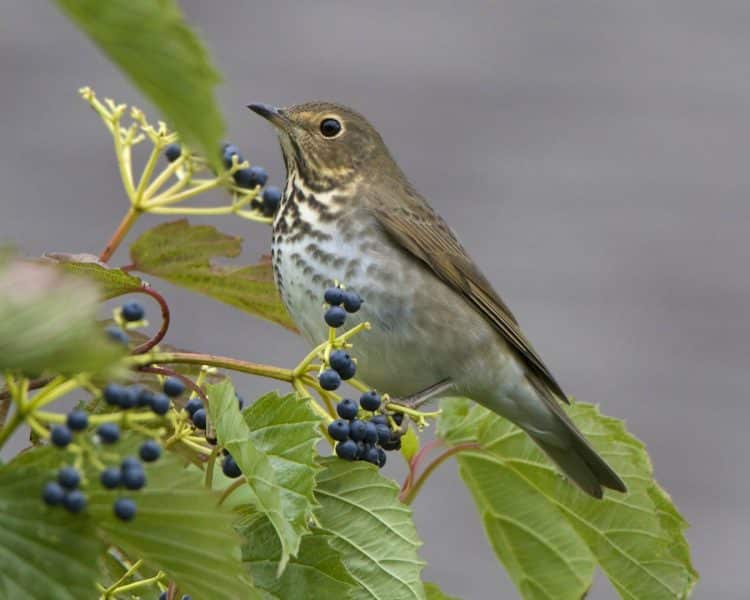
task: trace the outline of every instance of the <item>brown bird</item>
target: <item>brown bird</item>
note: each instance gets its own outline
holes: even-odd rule
[[[374,326],[357,338],[358,376],[370,386],[399,398],[451,395],[466,396],[515,423],[531,437],[571,480],[592,497],[602,498],[602,486],[624,492],[626,485],[585,439],[559,404],[569,400],[522,332],[514,316],[477,267],[449,227],[407,180],[374,127],[363,117],[345,106],[315,102],[284,108],[255,103],[248,107],[271,122],[277,128],[287,172],[284,196],[273,222],[272,257],[275,280],[287,309],[305,337],[314,345],[327,336],[327,327],[320,315],[323,292],[337,281],[358,292],[365,301],[358,316]]]

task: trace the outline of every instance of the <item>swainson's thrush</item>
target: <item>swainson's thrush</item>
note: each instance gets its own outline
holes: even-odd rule
[[[277,128],[287,171],[285,194],[273,222],[272,259],[276,282],[287,309],[305,337],[313,344],[325,339],[328,329],[321,316],[321,301],[325,289],[337,281],[357,291],[365,301],[359,314],[374,327],[359,337],[354,353],[359,359],[358,376],[369,385],[400,398],[413,397],[426,390],[470,398],[515,423],[533,439],[572,481],[591,496],[602,497],[602,486],[625,492],[625,484],[584,438],[560,406],[566,396],[520,329],[516,319],[446,224],[410,184],[372,125],[354,110],[332,103],[308,103],[281,109],[258,103],[248,107],[268,120]]]

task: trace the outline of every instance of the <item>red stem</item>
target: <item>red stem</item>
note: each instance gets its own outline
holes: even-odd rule
[[[163,296],[151,288],[145,286],[132,290],[134,292],[147,294],[159,304],[161,310],[162,324],[160,328],[154,336],[142,344],[133,349],[132,354],[141,354],[147,352],[159,343],[166,335],[170,322],[170,311],[167,303]]]

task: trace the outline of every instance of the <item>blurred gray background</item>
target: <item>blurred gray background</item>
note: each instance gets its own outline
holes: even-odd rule
[[[532,2],[525,0],[486,2],[251,2],[182,2],[185,12],[202,33],[226,79],[218,94],[229,121],[229,136],[252,161],[268,166],[273,184],[283,181],[283,164],[270,127],[243,107],[250,101],[289,104],[312,99],[332,99],[355,106],[376,124],[405,171],[452,225],[502,294],[565,389],[621,419],[648,445],[658,477],[692,525],[688,535],[702,580],[694,597],[736,599],[750,597],[746,568],[750,531],[748,457],[746,449],[749,349],[750,109],[750,5],[745,1]],[[0,12],[0,242],[14,241],[29,256],[50,250],[98,252],[126,208],[106,131],[75,91],[89,83],[102,95],[151,108],[87,40],[47,1],[2,1]],[[472,501],[449,463],[427,486],[414,507],[428,565],[424,576],[467,600],[516,597],[515,591],[485,542]],[[173,306],[174,325],[168,341],[179,345],[291,366],[306,350],[301,339],[220,304],[159,283]],[[237,219],[219,217],[203,220],[246,238],[246,262],[268,250],[269,230]],[[272,385],[245,378],[242,392],[249,398]],[[600,576],[590,598],[615,598],[609,584]],[[147,215],[137,227],[137,232],[162,220]],[[127,262],[126,251],[119,251],[113,264]]]

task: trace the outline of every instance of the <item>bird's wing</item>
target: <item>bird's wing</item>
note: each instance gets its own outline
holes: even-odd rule
[[[567,397],[521,330],[514,316],[469,256],[446,223],[418,196],[411,194],[404,206],[394,207],[376,204],[369,209],[386,233],[405,250],[426,264],[436,275],[469,301],[486,318],[490,321],[516,351],[530,370],[534,378],[562,400],[568,402]]]

